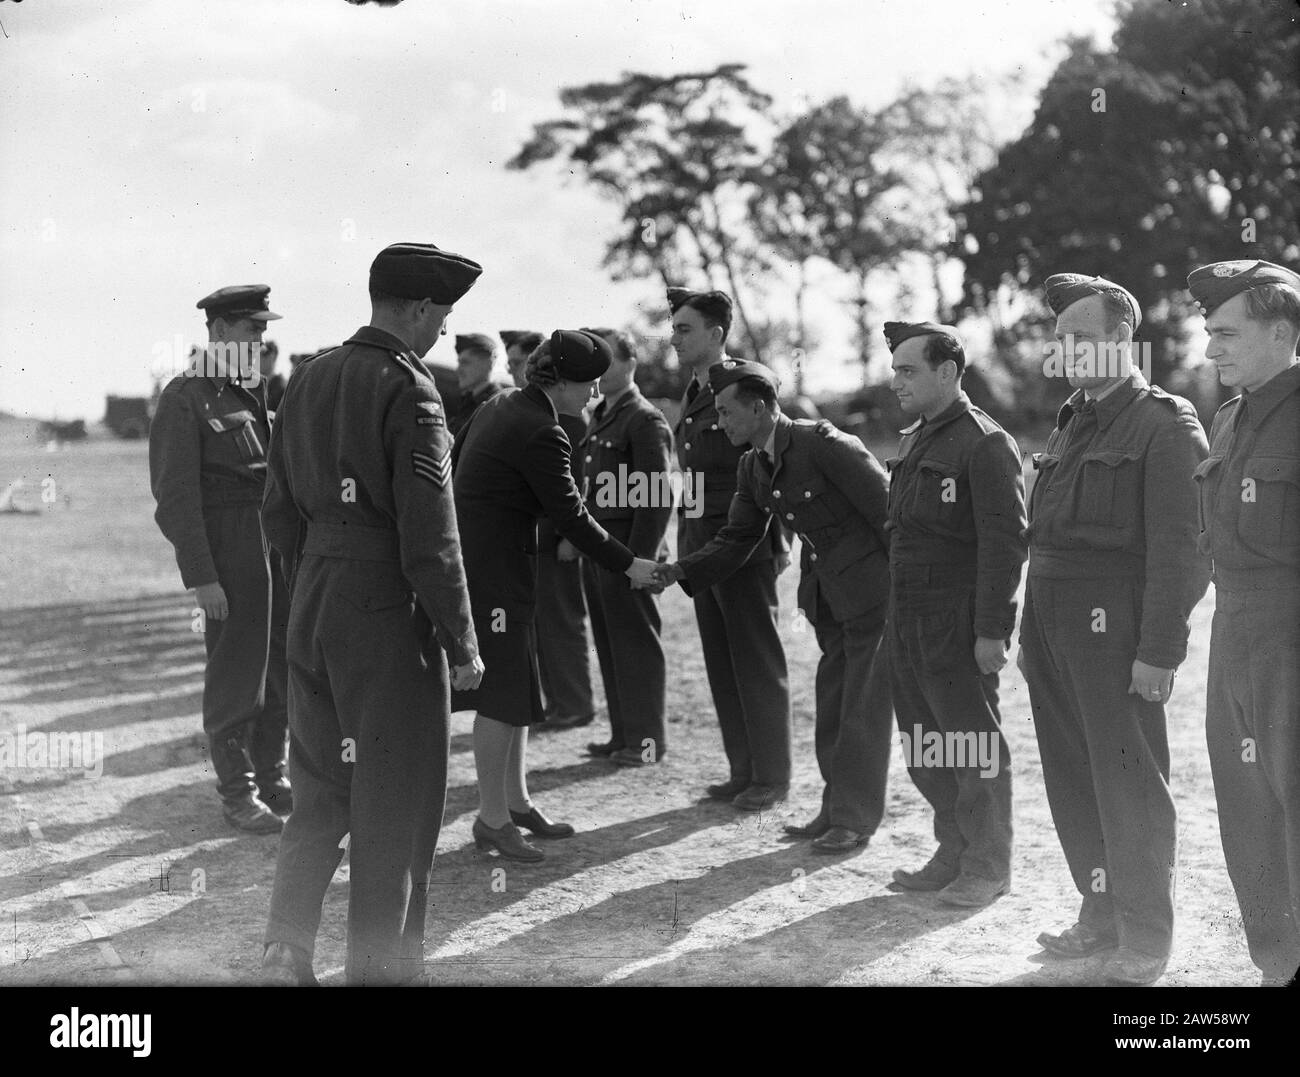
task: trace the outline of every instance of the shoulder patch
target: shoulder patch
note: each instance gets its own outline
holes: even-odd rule
[[[981,409],[972,405],[966,414],[972,419],[983,434],[1005,432],[999,423]]]

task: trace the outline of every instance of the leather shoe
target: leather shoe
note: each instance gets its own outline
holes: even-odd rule
[[[818,853],[830,854],[848,852],[866,843],[869,839],[869,834],[840,826],[831,826],[826,832],[812,841],[812,849]]]
[[[587,754],[597,757],[608,757],[623,749],[623,745],[617,744],[613,740],[606,742],[590,742],[586,747]]]
[[[232,827],[245,832],[262,835],[281,832],[284,825],[283,819],[274,813],[252,792],[240,796],[223,800],[223,816]]]
[[[287,779],[281,777],[275,781],[264,785],[259,785],[258,794],[263,803],[275,814],[281,816],[288,816],[292,811],[293,807],[292,792],[290,784]]]
[[[1047,952],[1057,957],[1072,959],[1080,959],[1118,946],[1118,938],[1113,928],[1101,929],[1090,927],[1081,923],[1077,923],[1059,934],[1044,932],[1037,937],[1038,944]]]
[[[538,837],[550,839],[568,838],[574,835],[575,830],[572,825],[565,823],[556,823],[550,820],[534,805],[525,813],[510,811],[511,822],[517,827],[525,828]]]
[[[993,880],[961,873],[958,878],[938,893],[939,900],[945,904],[962,907],[979,908],[990,904],[1009,890],[1009,879]]]
[[[760,783],[752,783],[732,800],[732,805],[741,811],[758,812],[769,808],[788,799],[789,785],[771,785]]]
[[[512,821],[496,829],[488,827],[477,817],[472,827],[472,834],[477,848],[481,850],[495,848],[502,857],[509,860],[523,862],[537,862],[545,859],[545,853],[525,840]]]
[[[795,837],[817,839],[831,829],[829,819],[821,812],[807,824],[789,824],[782,827],[785,833]]]
[[[749,787],[750,783],[748,778],[731,777],[727,782],[707,786],[706,793],[709,798],[731,801],[740,793]]]
[[[260,983],[265,986],[319,986],[312,969],[311,960],[301,948],[282,942],[274,942],[265,946],[260,978]]]
[[[585,715],[575,715],[567,716],[557,715],[549,718],[541,724],[540,729],[548,731],[559,731],[582,727],[588,725],[594,720],[595,714],[593,712]]]
[[[1118,985],[1145,986],[1153,984],[1163,975],[1167,965],[1167,958],[1153,956],[1134,950],[1121,947],[1107,959],[1102,968],[1102,974],[1107,982]]]
[[[940,854],[936,853],[920,870],[910,872],[903,869],[896,869],[892,874],[893,881],[899,888],[915,891],[937,891],[942,890],[955,880],[960,873],[957,865],[945,859],[941,859]]]

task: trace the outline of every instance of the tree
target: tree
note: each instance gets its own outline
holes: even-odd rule
[[[744,209],[744,190],[760,156],[747,128],[765,122],[772,98],[754,88],[743,75],[744,64],[724,64],[714,70],[663,77],[627,72],[620,81],[564,88],[559,99],[569,115],[535,125],[533,134],[506,167],[523,170],[553,158],[577,172],[620,207],[620,234],[607,245],[605,263],[619,279],[657,274],[666,286],[688,284],[699,275],[732,295],[740,331],[754,357],[762,362],[763,352],[752,322],[751,283],[767,267],[764,255],[753,238]]]
[[[1300,233],[1294,189],[1297,171],[1297,119],[1300,115],[1300,33],[1293,5],[1272,0],[1206,0],[1194,5],[1171,5],[1162,0],[1135,0],[1122,9],[1111,53],[1076,38],[1047,85],[1029,130],[1000,153],[996,164],[979,177],[973,197],[960,209],[961,233],[952,250],[966,261],[965,304],[979,308],[984,296],[1006,287],[1037,290],[1046,276],[1059,270],[1103,274],[1130,288],[1143,304],[1145,317],[1138,336],[1152,344],[1156,381],[1169,376],[1185,349],[1181,326],[1190,309],[1184,279],[1195,265],[1226,258],[1265,258],[1286,263],[1300,258]]]

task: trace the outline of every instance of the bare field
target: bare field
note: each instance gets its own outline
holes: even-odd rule
[[[1012,893],[982,911],[947,910],[931,897],[886,890],[893,868],[920,866],[933,850],[928,808],[909,780],[895,741],[888,816],[869,846],[848,857],[821,857],[782,836],[781,824],[815,813],[821,786],[812,750],[815,641],[792,617],[796,569],[780,580],[795,715],[796,779],[790,805],[756,818],[697,798],[726,771],[689,600],[676,588],[661,598],[669,656],[670,752],[660,766],[631,772],[585,758],[582,748],[601,726],[532,738],[531,789],[547,814],[576,824],[576,838],[547,844],[548,859],[538,866],[514,865],[477,852],[469,836],[476,808],[469,714],[454,715],[450,785],[427,926],[428,967],[436,982],[512,984],[750,984],[1038,985],[1095,983],[1101,957],[1073,963],[1045,959],[1034,937],[1072,924],[1078,904],[1047,808],[1025,686],[1012,664],[1002,680],[1003,714],[1015,772],[1016,850]],[[0,732],[40,730],[102,734],[103,773],[0,770],[0,984],[251,983],[257,975],[277,839],[237,836],[221,819],[199,716],[203,652],[169,547],[153,523],[145,444],[98,436],[51,453],[34,441],[34,423],[0,419],[0,487],[24,477],[16,502],[41,510],[33,515],[0,514]],[[1191,651],[1179,677],[1169,721],[1181,847],[1177,939],[1165,986],[1256,984],[1223,860],[1202,731],[1212,589],[1195,613]],[[346,860],[328,895],[315,963],[324,983],[341,983],[348,884]]]

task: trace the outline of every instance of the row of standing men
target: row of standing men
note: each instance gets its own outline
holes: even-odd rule
[[[1206,587],[1211,553],[1227,628],[1216,613],[1214,655],[1247,641],[1241,661],[1269,679],[1270,693],[1243,693],[1238,661],[1212,662],[1209,732],[1225,845],[1253,956],[1269,981],[1292,974],[1300,956],[1295,933],[1295,712],[1294,561],[1295,507],[1275,485],[1235,507],[1222,476],[1286,484],[1297,467],[1294,376],[1296,275],[1267,263],[1219,263],[1191,275],[1209,317],[1275,327],[1277,340],[1228,345],[1240,325],[1210,335],[1224,383],[1245,389],[1271,404],[1254,416],[1270,433],[1234,455],[1237,418],[1216,419],[1213,454],[1189,404],[1146,384],[1139,373],[1094,378],[1081,371],[1043,454],[1026,524],[1019,452],[1013,440],[959,390],[966,357],[955,329],[926,323],[887,323],[896,393],[917,422],[905,432],[890,484],[869,452],[831,426],[782,416],[767,368],[724,358],[731,305],[723,293],[670,291],[674,348],[692,375],[675,432],[634,387],[631,341],[607,331],[588,332],[604,398],[588,425],[571,422],[564,438],[587,501],[538,549],[536,616],[561,621],[534,634],[551,704],[547,725],[569,727],[590,719],[589,698],[555,680],[586,659],[578,584],[584,585],[610,710],[611,738],[588,749],[627,766],[652,765],[664,756],[664,663],[653,591],[676,580],[692,595],[730,774],[707,793],[757,811],[786,799],[790,781],[789,688],[776,619],[776,576],[787,551],[783,528],[801,537],[800,603],[823,650],[817,673],[817,757],[825,784],[822,808],[808,824],[786,828],[828,853],[862,846],[882,820],[892,698],[903,733],[952,745],[968,734],[988,739],[998,762],[981,768],[912,751],[908,770],[935,810],[936,855],[920,871],[895,871],[895,885],[978,907],[1010,886],[1010,760],[999,727],[996,675],[1006,660],[1023,560],[1031,561],[1020,645],[1054,819],[1083,902],[1075,926],[1038,942],[1060,958],[1114,950],[1105,967],[1112,982],[1151,982],[1162,974],[1172,941],[1174,822],[1163,711],[1186,648],[1188,614]],[[400,875],[406,903],[394,937],[392,886],[367,893],[358,848],[357,758],[333,762],[346,722],[322,735],[304,719],[302,737],[324,746],[317,761],[294,758],[295,785],[333,782],[334,804],[302,840],[283,841],[266,956],[269,971],[307,982],[323,888],[338,861],[321,840],[350,823],[354,865],[348,977],[362,981],[394,977],[422,955],[423,895],[437,827],[405,865],[392,849],[410,835],[382,826],[372,835],[379,876]],[[328,446],[288,445],[284,477],[295,519],[277,542],[273,492],[267,491],[267,533],[292,576],[308,553],[351,601],[347,615],[399,609],[408,635],[423,603],[457,675],[468,676],[471,635],[405,570],[401,505],[383,506],[370,524],[309,510],[293,488],[292,465]],[[446,498],[452,453],[440,407],[421,374],[419,339],[376,337],[375,317],[348,345],[387,352],[388,365],[352,363],[371,378],[395,364],[415,388],[414,446],[403,460],[383,421],[384,446],[352,445],[379,465],[373,475],[330,477],[368,490],[429,485]],[[1135,298],[1113,282],[1062,273],[1047,283],[1062,339],[1129,342],[1142,314]],[[594,497],[611,474],[666,474],[673,440],[684,476],[699,476],[694,512],[679,505],[678,563],[662,562],[669,509]],[[441,251],[388,251],[407,271],[397,298],[449,308],[466,262]],[[661,562],[651,583],[632,588],[590,558],[577,559],[566,534],[587,514],[636,560]],[[299,621],[319,652],[330,618],[328,601]],[[509,819],[546,837],[572,830],[513,808]],[[503,333],[513,374],[539,341]],[[279,795],[255,766],[239,789],[272,797]],[[209,642],[209,689],[225,690],[232,678],[212,675],[221,629]],[[329,406],[366,395],[330,377]],[[165,444],[159,436],[154,490],[166,490]],[[481,843],[534,859],[523,839]],[[206,476],[201,508],[227,505]],[[216,434],[247,427],[248,416],[208,424]],[[485,341],[461,338],[462,370]],[[1233,738],[1245,729],[1257,755],[1247,762]],[[387,702],[412,710],[397,678]],[[203,586],[177,543],[186,584]],[[332,710],[368,709],[339,695]],[[551,399],[548,426],[567,422]],[[330,414],[322,398],[304,416]],[[352,800],[339,818],[338,789]],[[438,565],[455,578],[446,548]]]

